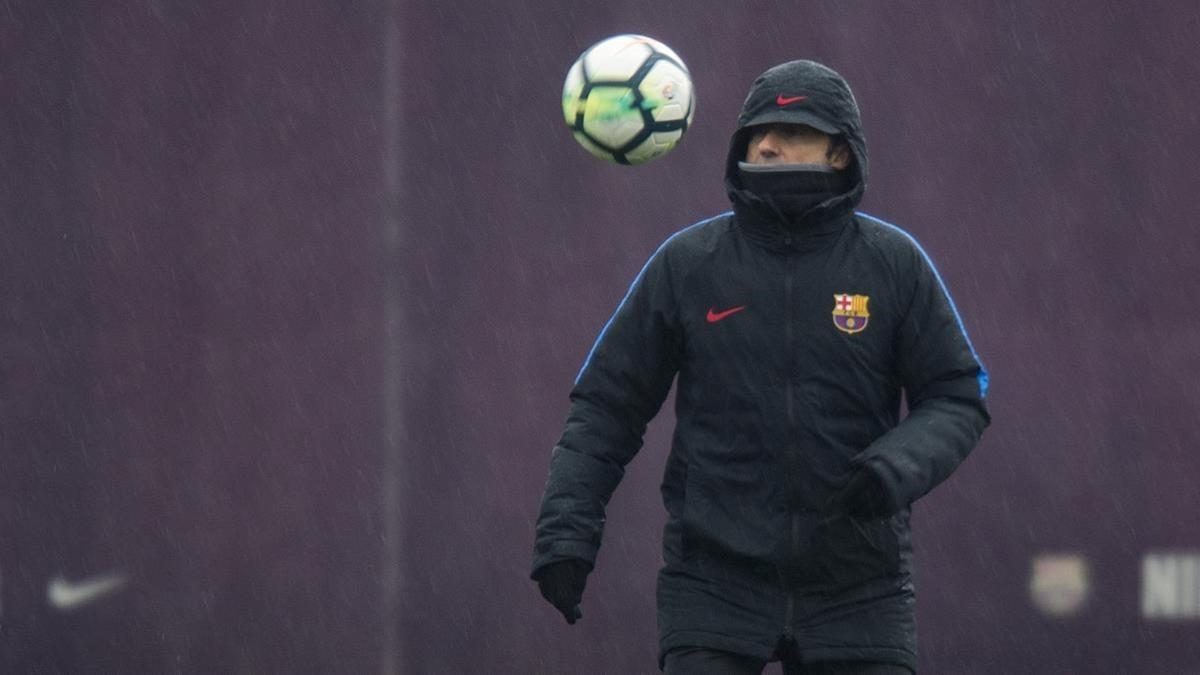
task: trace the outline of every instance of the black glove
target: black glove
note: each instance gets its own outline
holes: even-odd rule
[[[866,465],[862,465],[854,471],[839,492],[836,501],[846,512],[855,517],[866,519],[877,519],[889,517],[898,510],[893,501],[885,485],[875,472]]]
[[[579,605],[586,583],[586,579],[592,568],[591,564],[579,559],[566,559],[549,564],[540,569],[535,577],[542,596],[563,614],[568,624],[572,625],[583,616]]]

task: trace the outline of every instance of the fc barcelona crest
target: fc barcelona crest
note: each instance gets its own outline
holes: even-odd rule
[[[852,334],[860,332],[867,327],[869,320],[868,302],[870,297],[862,295],[835,294],[835,304],[832,314],[835,326],[841,331]]]

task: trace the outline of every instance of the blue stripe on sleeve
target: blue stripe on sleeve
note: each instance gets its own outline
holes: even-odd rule
[[[968,334],[959,312],[945,284],[931,258],[912,235],[899,227],[863,212],[856,212],[856,214],[899,232],[914,244],[932,270],[943,292],[949,303],[958,325],[967,343],[973,358],[975,359],[980,368],[978,379],[981,398],[986,398],[989,386],[989,376],[987,371],[978,355]]]
[[[698,222],[675,233],[666,239],[650,257],[631,284],[629,289],[610,318],[601,331],[588,354],[575,380],[575,385],[579,382],[590,363],[600,343],[603,339],[613,321],[627,301],[642,278],[651,261],[675,238],[684,233],[730,214],[732,212],[726,212]]]

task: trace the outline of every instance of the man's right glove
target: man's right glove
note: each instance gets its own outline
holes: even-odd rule
[[[568,624],[573,625],[582,615],[580,604],[588,575],[592,569],[592,565],[580,559],[566,559],[549,564],[540,569],[535,578],[542,596],[563,614]]]

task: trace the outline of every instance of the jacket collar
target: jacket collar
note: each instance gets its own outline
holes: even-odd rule
[[[748,190],[730,186],[729,193],[735,216],[736,226],[745,232],[748,238],[771,249],[783,252],[817,250],[833,243],[853,218],[853,204],[840,196],[822,202],[798,217],[790,219],[771,204]]]

